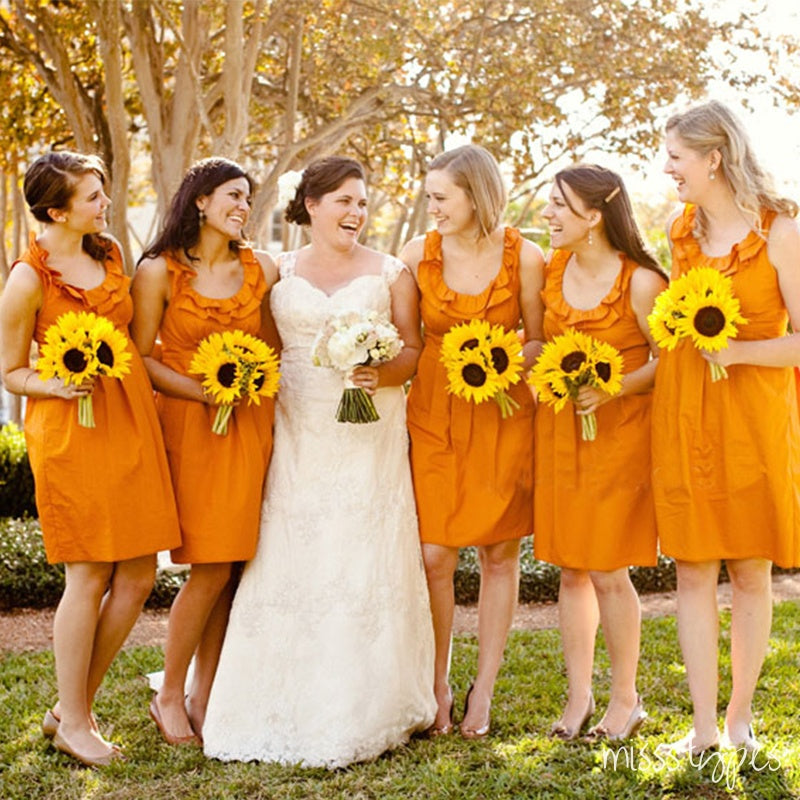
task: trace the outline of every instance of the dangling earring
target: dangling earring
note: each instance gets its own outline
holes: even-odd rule
[[[588,234],[588,238],[587,242],[589,246],[592,246],[593,244],[592,230],[590,227]]]
[[[199,225],[201,226],[205,223],[206,219],[206,215],[202,209],[198,209],[198,215]]]
[[[716,173],[714,169],[712,169],[709,174],[709,180],[714,181],[716,176]]]

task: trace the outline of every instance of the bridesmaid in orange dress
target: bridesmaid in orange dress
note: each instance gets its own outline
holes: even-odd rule
[[[191,564],[190,576],[173,602],[168,627],[163,685],[150,704],[150,713],[168,744],[199,743],[208,699],[224,636],[234,586],[233,563],[252,559],[257,541],[262,490],[271,451],[274,401],[265,399],[259,406],[243,402],[234,409],[225,436],[211,431],[217,407],[205,392],[200,378],[187,372],[199,342],[213,332],[236,329],[277,344],[269,306],[269,289],[277,278],[277,268],[268,253],[250,249],[242,243],[242,231],[250,216],[252,180],[240,166],[224,158],[209,158],[195,164],[187,173],[172,201],[162,233],[143,255],[133,283],[135,315],[132,331],[158,394],[157,400],[173,481],[183,541],[171,554],[173,562]],[[194,654],[194,672],[190,689],[185,692],[187,670]],[[154,350],[157,335],[161,345],[160,355]]]
[[[752,752],[759,746],[752,730],[752,700],[767,647],[771,625],[771,561],[788,568],[800,564],[800,428],[793,366],[800,363],[800,333],[787,334],[787,322],[800,331],[800,231],[796,221],[797,203],[779,196],[757,161],[741,123],[724,104],[713,101],[672,117],[667,123],[665,172],[672,177],[685,208],[672,219],[669,227],[675,279],[694,267],[711,267],[729,275],[747,321],[727,348],[717,353],[699,352],[686,339],[660,357],[653,400],[653,481],[661,550],[676,559],[678,579],[678,630],[693,706],[693,727],[686,736],[661,748],[672,754],[693,754],[717,745],[718,640],[719,628],[716,588],[721,560],[725,559],[732,586],[731,637],[732,693],[726,709],[723,743]],[[727,367],[729,377],[712,383],[708,361]]]
[[[482,738],[489,732],[491,700],[517,598],[520,539],[532,532],[533,398],[523,381],[508,391],[521,407],[503,421],[497,404],[490,401],[477,405],[448,394],[446,371],[439,359],[442,336],[453,326],[472,319],[484,319],[513,331],[523,326],[526,369],[537,355],[541,337],[541,289],[543,258],[540,248],[500,223],[507,199],[498,165],[484,148],[469,145],[441,154],[430,163],[425,183],[429,211],[436,223],[436,229],[408,243],[400,256],[415,274],[421,293],[421,314],[424,325],[424,346],[408,399],[407,419],[411,441],[411,458],[423,552],[432,609],[436,649],[434,689],[439,709],[431,732],[434,736],[452,731],[453,694],[448,682],[454,603],[453,579],[460,547],[477,545],[481,566],[478,673],[467,694],[460,730],[464,738]]]
[[[537,558],[560,566],[559,617],[568,681],[568,701],[560,719],[552,726],[551,735],[566,740],[575,739],[593,714],[592,671],[598,621],[602,624],[611,663],[612,681],[609,704],[599,724],[590,729],[588,739],[623,740],[634,734],[647,716],[636,690],[640,632],[640,602],[628,574],[628,565],[656,565],[656,527],[650,479],[650,391],[653,384],[657,352],[646,323],[655,298],[667,285],[657,260],[647,251],[635,221],[626,189],[618,174],[596,165],[579,164],[558,172],[543,215],[549,223],[552,248],[545,270],[544,305],[544,333],[547,341],[573,328],[614,346],[622,354],[624,375],[621,392],[613,397],[594,387],[582,386],[576,402],[556,414],[551,406],[539,405],[535,416],[534,551]],[[597,413],[597,440],[582,441],[579,414]]]
[[[43,224],[43,233],[31,237],[30,247],[13,266],[0,305],[3,383],[10,392],[27,396],[25,436],[36,485],[36,500],[48,562],[65,562],[66,586],[54,618],[53,640],[59,700],[45,715],[42,727],[58,749],[93,767],[110,763],[121,751],[102,737],[92,711],[93,698],[111,662],[125,640],[154,584],[157,551],[180,544],[180,535],[163,442],[149,382],[142,360],[129,340],[131,372],[122,379],[102,377],[76,385],[66,385],[57,377],[42,382],[28,360],[32,341],[41,344],[49,327],[67,312],[93,312],[110,320],[126,340],[133,309],[118,243],[104,233],[109,199],[105,193],[106,175],[98,158],[61,150],[36,159],[25,174],[24,195],[34,217]],[[96,428],[78,425],[77,398],[91,396]]]

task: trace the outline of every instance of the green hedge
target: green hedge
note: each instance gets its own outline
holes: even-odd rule
[[[33,519],[0,519],[0,611],[16,608],[40,608],[56,606],[64,590],[64,571],[62,565],[52,565],[47,562],[38,520]],[[168,608],[184,580],[183,574],[159,571],[153,590],[147,602],[147,607]]]
[[[13,423],[8,423],[0,429],[0,517],[33,517],[37,515],[34,496],[34,481],[27,455],[23,432]]]

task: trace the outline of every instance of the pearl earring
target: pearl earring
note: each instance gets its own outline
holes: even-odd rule
[[[716,177],[716,173],[715,170],[712,169],[709,174],[709,180],[713,181]]]
[[[199,225],[201,226],[205,223],[206,217],[205,212],[201,209],[198,210],[198,215]]]
[[[592,230],[590,227],[588,234],[588,238],[587,242],[589,246],[592,246],[593,244]]]

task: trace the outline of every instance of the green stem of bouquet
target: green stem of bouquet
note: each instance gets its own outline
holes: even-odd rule
[[[581,425],[582,439],[585,441],[595,441],[597,430],[597,424],[595,412],[591,412],[591,413],[580,416],[581,420]]]
[[[712,383],[722,379],[728,379],[728,373],[725,367],[721,365],[711,362],[709,362]]]
[[[92,395],[78,397],[78,422],[80,426],[91,428],[95,428],[95,421],[93,411]]]
[[[520,407],[519,403],[504,390],[500,389],[493,397],[500,408],[501,414],[501,418],[505,419],[513,415],[514,411]]]
[[[377,421],[379,417],[372,398],[360,387],[344,388],[337,410],[336,420],[340,422],[348,422],[360,424]]]
[[[219,435],[226,436],[228,429],[228,423],[233,410],[233,404],[223,404],[218,407],[214,421],[212,425],[212,432]]]

